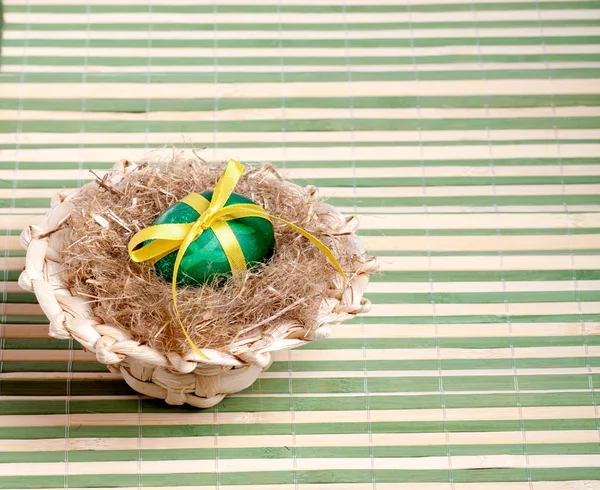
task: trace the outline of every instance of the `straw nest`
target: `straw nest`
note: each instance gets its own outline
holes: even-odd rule
[[[136,264],[128,257],[127,244],[134,233],[150,225],[164,210],[190,192],[212,191],[224,168],[224,164],[209,164],[197,158],[187,159],[178,154],[137,165],[124,161],[117,163],[111,172],[71,194],[59,194],[41,224],[24,230],[21,241],[28,250],[26,267],[19,282],[23,288],[34,291],[50,322],[50,335],[60,338],[75,338],[113,371],[120,372],[134,389],[172,404],[188,403],[202,407],[214,405],[227,394],[246,388],[270,364],[272,351],[293,347],[330,334],[329,324],[337,323],[369,309],[369,302],[362,297],[370,273],[377,269],[376,260],[366,255],[354,232],[358,223],[354,217],[344,218],[332,207],[318,200],[315,187],[304,188],[284,180],[271,165],[245,170],[234,192],[247,196],[268,211],[307,230],[331,249],[347,275],[347,283],[314,245],[284,224],[274,223],[276,246],[274,256],[267,262],[223,283],[177,289],[178,311],[189,335],[207,359],[190,350],[174,314],[170,282],[159,277],[150,264]]]

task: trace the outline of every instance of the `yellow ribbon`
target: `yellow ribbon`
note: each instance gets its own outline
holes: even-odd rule
[[[172,291],[175,314],[186,339],[194,352],[206,359],[209,359],[193,342],[181,320],[177,306],[176,283],[180,265],[183,257],[190,244],[209,228],[214,232],[222,247],[230,265],[231,271],[241,271],[246,269],[246,261],[241,248],[227,221],[249,217],[256,217],[268,220],[275,219],[285,224],[309,240],[327,257],[345,280],[345,275],[339,263],[329,248],[317,238],[305,230],[282,218],[269,214],[261,207],[255,204],[239,204],[225,205],[244,170],[244,166],[234,160],[230,160],[224,172],[217,183],[210,202],[198,193],[190,193],[180,201],[190,206],[200,214],[199,218],[193,223],[153,225],[138,232],[129,240],[128,249],[130,258],[136,262],[150,261],[154,263],[172,252],[178,250],[174,266],[172,281]],[[148,244],[139,247],[142,243],[151,240]]]

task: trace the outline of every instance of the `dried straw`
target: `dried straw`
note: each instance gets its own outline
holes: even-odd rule
[[[204,192],[213,190],[225,164],[207,164],[203,161],[183,159],[177,154],[167,161],[150,162],[144,169],[128,174],[115,188],[102,181],[85,187],[73,200],[73,211],[66,225],[70,234],[64,256],[62,275],[73,295],[89,298],[94,313],[101,321],[130,333],[135,339],[163,352],[186,353],[189,348],[174,316],[170,283],[156,275],[151,265],[131,262],[126,245],[135,232],[151,224],[160,213],[190,192]],[[276,248],[274,256],[266,265],[248,271],[223,285],[212,284],[200,287],[187,287],[178,289],[178,309],[190,336],[198,347],[227,351],[234,343],[238,345],[249,332],[259,336],[273,319],[286,320],[310,330],[315,323],[324,296],[331,293],[331,283],[335,281],[337,273],[322,253],[311,243],[286,226],[275,222]],[[246,170],[234,192],[247,196],[270,212],[304,228],[330,247],[346,271],[357,271],[364,259],[350,253],[346,235],[332,235],[315,212],[316,197],[314,189],[300,187],[285,181],[270,165],[266,164],[259,168]]]

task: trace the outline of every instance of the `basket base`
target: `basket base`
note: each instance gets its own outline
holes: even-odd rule
[[[219,403],[226,396],[243,390],[251,386],[268,366],[264,367],[253,364],[241,368],[224,370],[218,374],[209,376],[195,373],[190,373],[186,375],[171,372],[166,369],[140,365],[140,363],[134,363],[130,365],[119,365],[119,370],[127,384],[137,392],[151,397],[165,400],[166,404],[175,405],[187,404],[200,408],[209,408]]]

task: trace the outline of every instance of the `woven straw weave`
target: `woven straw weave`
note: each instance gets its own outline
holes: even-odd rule
[[[217,404],[228,394],[236,393],[250,386],[271,363],[271,352],[297,347],[310,341],[327,337],[331,332],[330,326],[370,310],[370,302],[363,297],[370,273],[378,269],[376,259],[367,257],[343,290],[341,283],[331,284],[329,296],[322,301],[320,313],[313,328],[276,320],[265,328],[245,332],[226,352],[204,349],[209,361],[191,351],[184,356],[171,352],[160,352],[135,340],[126,332],[113,326],[104,324],[95,316],[86,299],[72,295],[61,279],[62,250],[67,246],[68,231],[65,224],[73,208],[72,199],[78,191],[68,194],[60,192],[52,201],[50,210],[38,225],[26,228],[21,235],[21,244],[27,251],[25,268],[19,278],[21,288],[34,292],[40,305],[50,322],[49,335],[59,339],[75,339],[87,350],[95,353],[97,360],[116,373],[120,372],[127,383],[138,392],[152,397],[164,399],[168,404],[179,405],[186,403],[197,407],[206,408]],[[361,242],[354,234],[358,224],[356,217],[344,217],[331,206],[321,203],[317,207],[317,215],[333,234],[349,235],[355,252],[362,256],[364,250]],[[117,163],[104,179],[108,185],[116,185],[129,173],[137,171],[138,166],[127,161]]]

